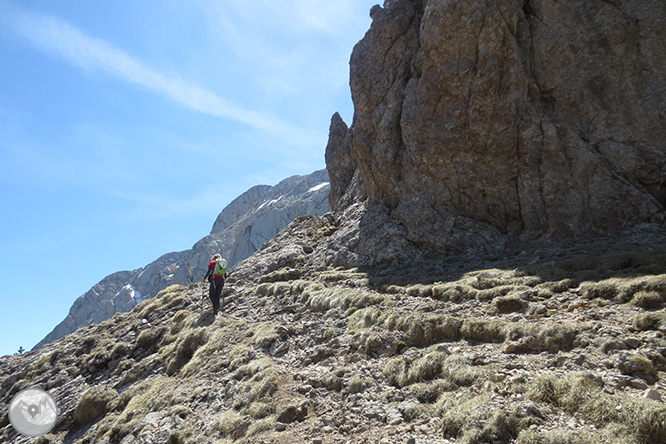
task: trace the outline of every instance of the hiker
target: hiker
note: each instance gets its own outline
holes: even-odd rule
[[[220,296],[225,283],[227,261],[222,258],[220,254],[214,254],[212,257],[205,275],[203,281],[207,280],[210,282],[209,293],[209,297],[213,306],[213,313],[216,315],[220,307]]]

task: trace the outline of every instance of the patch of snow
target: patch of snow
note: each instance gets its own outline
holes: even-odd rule
[[[271,201],[266,201],[256,209],[259,210],[265,206],[269,206],[281,200],[284,196],[285,195],[282,195],[276,199],[270,200]]]
[[[138,304],[144,300],[144,299],[139,291],[137,291],[133,288],[131,284],[127,284],[127,285],[123,287],[123,290],[126,290],[129,294],[132,299]]]
[[[330,185],[330,182],[324,182],[308,190],[307,192],[315,192],[325,187]]]
[[[146,299],[140,292],[135,290],[134,293],[134,299],[137,304],[141,303],[142,302]]]

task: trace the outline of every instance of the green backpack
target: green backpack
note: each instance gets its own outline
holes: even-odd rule
[[[216,263],[215,267],[214,272],[213,274],[219,276],[225,276],[226,274],[227,261],[225,259],[221,258],[220,259],[216,259]]]

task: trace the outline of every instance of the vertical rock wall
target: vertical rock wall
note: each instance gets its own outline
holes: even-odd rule
[[[498,246],[507,235],[576,236],[612,232],[640,222],[662,222],[666,197],[666,3],[661,0],[624,1],[620,0],[393,0],[372,9],[372,27],[354,49],[350,63],[350,81],[355,109],[353,124],[341,135],[342,123],[334,119],[327,154],[332,190],[348,188],[331,194],[332,206],[341,210],[349,204],[336,199],[361,186],[369,207],[384,207],[392,219],[405,227],[409,241],[426,250],[461,250]]]

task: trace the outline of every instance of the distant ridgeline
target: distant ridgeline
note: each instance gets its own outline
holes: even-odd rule
[[[200,240],[189,250],[165,254],[153,262],[138,270],[116,272],[106,277],[74,302],[67,317],[48,335],[33,348],[37,349],[47,343],[63,337],[81,327],[106,320],[118,312],[129,311],[140,302],[155,295],[167,286],[175,284],[186,285],[201,279],[212,254],[219,252],[228,259],[230,268],[253,253],[296,218],[305,215],[323,215],[331,210],[328,202],[329,178],[326,170],[321,170],[306,176],[294,176],[286,179],[274,186],[261,185],[253,187],[232,201],[218,216],[209,235]]]

